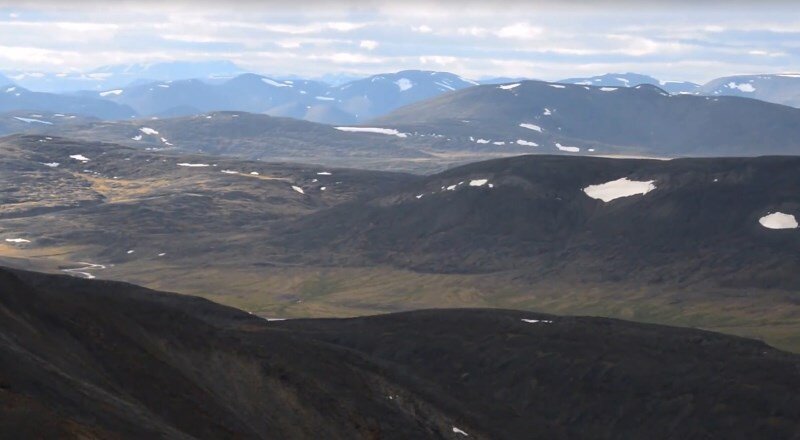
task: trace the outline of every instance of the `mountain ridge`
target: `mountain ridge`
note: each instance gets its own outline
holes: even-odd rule
[[[581,152],[586,151],[601,154],[632,154],[655,157],[756,155],[798,153],[800,145],[793,140],[799,135],[800,109],[737,97],[706,97],[690,95],[672,95],[651,84],[632,87],[599,87],[530,81],[503,85],[480,85],[407,106],[369,122],[405,131],[431,128],[446,136],[479,136],[484,139],[507,141],[517,138],[548,146],[550,151]],[[752,151],[753,145],[758,145],[762,150]]]
[[[603,87],[603,86],[618,87],[634,87],[640,85],[647,84],[659,87],[672,94],[679,94],[684,93],[689,94],[696,93],[701,87],[701,85],[687,81],[667,81],[659,80],[651,76],[630,72],[625,73],[610,73],[594,76],[562,79],[556,82]]]
[[[323,81],[303,79],[295,75],[269,76],[246,72],[229,62],[165,63],[105,66],[84,74],[28,75],[24,72],[15,75],[20,86],[45,92],[59,91],[53,87],[36,85],[35,81],[87,81],[95,86],[90,89],[61,91],[61,95],[76,95],[107,100],[128,105],[144,116],[185,116],[214,111],[247,111],[335,124],[352,124],[383,116],[400,107],[433,98],[440,94],[481,84],[507,84],[534,80],[522,78],[491,78],[476,82],[452,73],[421,70],[408,70],[377,74],[362,78],[350,78],[348,82],[331,84]],[[716,97],[721,96],[749,97],[769,102],[798,107],[800,80],[796,74],[739,75],[717,78],[703,85],[685,81],[663,81],[648,75],[630,72],[561,79],[555,83],[586,85],[598,87],[633,87],[653,84],[669,93]],[[182,93],[167,89],[171,84],[186,91]],[[262,81],[279,87],[273,90],[265,89]],[[125,76],[130,81],[112,80],[116,76]],[[29,108],[15,108],[11,110],[37,110]]]
[[[336,86],[332,86],[318,81],[278,79],[250,73],[244,73],[226,81],[213,84],[198,80],[188,80],[143,84],[130,88],[86,93],[129,105],[144,116],[162,113],[168,109],[181,106],[186,108],[185,116],[212,111],[245,111],[338,124],[362,121],[387,112],[406,104],[476,84],[453,74],[440,72],[410,70],[393,73],[375,75]]]
[[[614,438],[623,433],[637,437],[667,432],[675,436],[795,436],[797,416],[798,356],[781,352],[758,342],[701,331],[594,318],[565,317],[507,310],[428,310],[356,319],[270,321],[194,297],[157,292],[122,283],[75,279],[0,268],[0,283],[5,293],[0,299],[0,374],[0,425],[21,435],[75,438],[90,436],[193,438],[260,438],[325,436],[329,438],[517,438],[530,435],[578,438]],[[37,332],[47,332],[51,338],[39,338]]]
[[[104,119],[128,119],[136,116],[136,112],[127,105],[122,105],[102,99],[94,97],[63,95],[41,92],[33,92],[19,86],[11,85],[0,88],[0,112],[22,111],[39,112],[47,112],[63,114],[73,114]]]
[[[231,61],[223,60],[216,61],[181,61],[106,65],[85,71],[49,72],[14,70],[7,70],[6,73],[17,81],[20,86],[42,92],[59,93],[71,93],[83,90],[101,91],[124,87],[142,82],[165,81],[192,78],[205,79],[211,81],[245,72]]]
[[[701,87],[700,93],[710,96],[735,96],[751,98],[800,108],[800,74],[788,74],[771,74],[737,75],[718,78],[707,83]]]

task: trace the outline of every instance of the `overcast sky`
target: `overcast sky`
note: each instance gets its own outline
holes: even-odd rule
[[[567,77],[631,71],[654,75],[660,79],[703,81],[728,74],[800,71],[800,14],[792,2],[655,2],[643,7],[641,2],[573,2],[568,6],[545,2],[512,3],[507,6],[488,2],[361,2],[335,1],[227,2],[191,3],[170,1],[86,2],[69,4],[0,0],[0,70],[57,71],[86,70],[102,65],[141,62],[228,59],[246,69],[263,74],[315,76],[336,73],[369,74],[406,69],[444,70],[475,78],[491,76],[521,76],[553,80]]]

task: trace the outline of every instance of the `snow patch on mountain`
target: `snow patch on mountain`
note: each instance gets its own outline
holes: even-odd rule
[[[19,117],[15,117],[13,118],[22,122],[29,123],[29,124],[34,123],[49,125],[52,125],[52,122],[40,120],[40,119],[29,118]]]
[[[402,133],[395,129],[380,128],[374,127],[351,127],[342,126],[338,127],[333,127],[338,130],[347,132],[366,133],[374,133],[387,135],[391,135],[403,138],[407,137],[407,133]]]
[[[199,163],[187,163],[183,162],[185,163],[178,163],[177,166],[184,167],[207,167],[211,166],[209,164]]]
[[[733,89],[737,89],[742,92],[749,93],[755,92],[755,88],[752,84],[746,83],[742,83],[730,82],[725,86],[728,88]]]
[[[622,178],[601,184],[587,186],[583,191],[588,197],[601,200],[604,202],[609,202],[618,198],[626,197],[634,195],[643,195],[655,189],[654,180],[646,181],[634,181],[627,178]]]
[[[566,146],[559,143],[554,144],[560,151],[571,152],[575,153],[580,152],[580,148],[578,147],[570,146]]]
[[[265,83],[272,86],[277,87],[294,87],[290,84],[287,84],[275,81],[269,78],[262,77],[261,80]]]
[[[30,240],[19,238],[12,238],[10,239],[5,239],[6,242],[18,244],[30,243]]]
[[[123,92],[123,89],[114,89],[116,90],[111,90],[99,93],[99,96],[104,97],[112,95],[120,96]]]
[[[526,123],[522,123],[518,125],[520,126],[520,127],[536,131],[541,133],[544,130],[539,126],[534,124]]]
[[[394,82],[400,90],[402,92],[411,89],[414,85],[412,81],[406,78],[402,78]]]
[[[760,218],[759,223],[766,228],[771,229],[797,229],[799,225],[797,220],[794,215],[777,212],[770,213]]]

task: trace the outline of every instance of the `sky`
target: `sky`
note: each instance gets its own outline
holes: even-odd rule
[[[456,1],[402,2],[309,1],[193,2],[176,1],[66,2],[0,0],[0,71],[29,71],[60,72],[87,71],[102,65],[181,60],[230,60],[249,71],[276,76],[294,75],[312,77],[333,74],[364,75],[408,69],[442,70],[477,79],[489,77],[524,77],[550,80],[615,72],[647,73],[663,80],[687,80],[702,82],[725,75],[800,71],[800,15],[792,2],[631,1],[493,2]]]

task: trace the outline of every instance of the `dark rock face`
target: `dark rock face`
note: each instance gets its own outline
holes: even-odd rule
[[[3,269],[0,276],[0,427],[17,437],[104,438],[462,438],[461,430],[473,438],[511,439],[537,437],[574,438],[792,438],[797,436],[800,417],[798,358],[754,341],[700,331],[593,318],[560,317],[505,310],[431,310],[355,319],[270,321],[193,297],[161,293],[121,283],[92,281]]]

